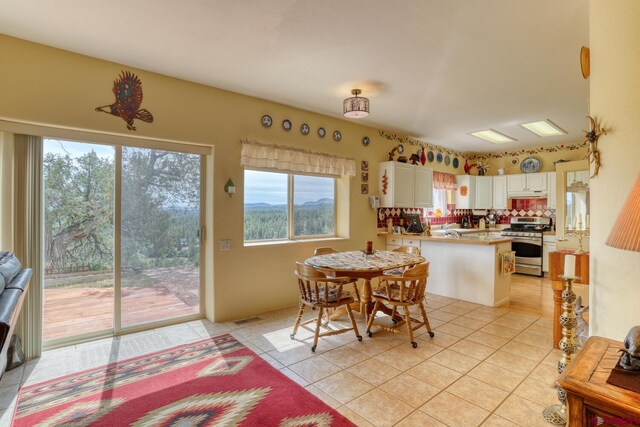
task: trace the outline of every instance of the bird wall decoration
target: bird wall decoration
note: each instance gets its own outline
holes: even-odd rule
[[[97,107],[94,111],[107,113],[122,118],[126,123],[127,129],[135,131],[134,120],[137,119],[147,123],[153,123],[153,116],[148,110],[140,108],[143,98],[142,84],[138,76],[128,71],[122,71],[118,79],[114,81],[112,90],[116,99],[115,103]]]
[[[599,137],[603,134],[606,135],[606,131],[597,123],[595,119],[590,116],[586,116],[590,122],[590,131],[583,131],[585,134],[584,142],[588,142],[589,144],[588,150],[586,158],[588,159],[590,164],[594,162],[594,171],[590,178],[593,178],[598,175],[599,170],[600,166],[600,154],[597,146]]]

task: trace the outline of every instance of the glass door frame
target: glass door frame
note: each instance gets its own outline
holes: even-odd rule
[[[143,147],[136,145],[117,144],[72,138],[59,137],[69,141],[81,143],[105,145],[114,147],[114,262],[113,266],[114,294],[114,306],[113,329],[107,329],[46,341],[42,339],[44,351],[60,347],[152,329],[204,318],[205,314],[206,239],[207,235],[205,227],[206,219],[206,210],[207,154],[180,149],[180,144],[174,144],[170,147],[165,144],[155,144],[151,141]],[[121,234],[122,176],[122,147],[142,148],[200,155],[200,170],[199,237],[199,309],[197,313],[176,317],[170,319],[122,327],[121,251],[122,238]],[[44,323],[44,299],[43,297],[42,319]],[[44,190],[41,197],[44,202]],[[44,251],[41,257],[44,261]]]

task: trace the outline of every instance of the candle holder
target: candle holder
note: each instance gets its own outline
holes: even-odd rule
[[[564,289],[562,295],[563,305],[562,303],[563,312],[560,317],[560,323],[562,326],[562,338],[559,343],[559,347],[562,353],[557,365],[558,374],[561,374],[569,363],[577,349],[577,342],[575,336],[577,321],[575,313],[575,304],[576,296],[572,289],[572,281],[581,279],[580,277],[562,276],[558,276],[564,279]],[[565,425],[567,420],[566,391],[557,385],[557,394],[560,404],[553,405],[549,406],[543,410],[543,416],[546,422],[558,425]]]
[[[565,227],[565,235],[572,237],[578,237],[578,249],[573,253],[577,254],[581,254],[586,252],[583,248],[583,237],[587,237],[590,236],[590,230],[589,226],[583,227],[582,221],[580,219],[575,227]]]

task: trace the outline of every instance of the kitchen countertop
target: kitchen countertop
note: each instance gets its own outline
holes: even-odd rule
[[[500,237],[489,236],[487,232],[494,231],[500,231],[496,229],[487,229],[483,230],[471,229],[467,231],[473,230],[472,232],[462,233],[462,237],[458,238],[454,236],[434,235],[428,237],[423,235],[401,234],[378,233],[378,236],[389,237],[398,237],[402,238],[436,242],[464,244],[489,245],[493,245],[506,242],[512,242],[512,238],[500,236]]]

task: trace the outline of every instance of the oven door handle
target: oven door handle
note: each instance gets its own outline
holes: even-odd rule
[[[542,246],[542,242],[541,239],[535,238],[525,238],[517,237],[513,239],[513,242],[517,242],[533,244],[535,245]]]

